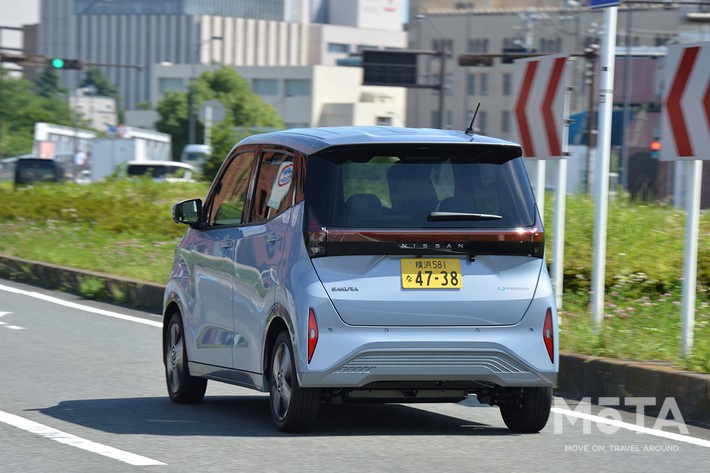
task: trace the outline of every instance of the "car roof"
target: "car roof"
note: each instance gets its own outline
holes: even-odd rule
[[[310,154],[335,146],[374,144],[436,143],[445,144],[479,144],[520,147],[517,143],[480,135],[470,135],[460,131],[423,128],[414,128],[383,126],[346,126],[342,127],[297,128],[253,135],[242,140],[235,146],[268,144],[287,146],[305,153]]]
[[[186,169],[190,170],[194,170],[194,166],[186,163],[174,161],[147,160],[141,160],[139,161],[128,161],[127,164],[129,166],[162,166],[177,167]]]
[[[183,151],[196,151],[210,150],[213,148],[209,145],[205,144],[187,144],[183,149]]]

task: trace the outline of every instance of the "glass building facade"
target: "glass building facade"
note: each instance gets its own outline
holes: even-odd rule
[[[293,3],[291,0],[154,0],[76,0],[74,14],[79,15],[203,15],[233,17],[283,21],[286,15],[287,4]]]

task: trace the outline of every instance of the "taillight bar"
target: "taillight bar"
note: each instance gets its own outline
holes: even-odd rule
[[[544,257],[545,241],[544,231],[539,227],[510,229],[506,230],[474,229],[433,229],[421,230],[408,228],[394,229],[347,229],[329,227],[327,231],[327,238],[323,238],[323,244],[329,256],[360,254],[385,254],[390,255],[420,253],[444,253],[476,255],[493,254],[516,255],[526,255],[540,258]]]
[[[545,234],[539,216],[531,227],[505,228],[455,228],[361,228],[324,227],[320,222],[311,208],[306,206],[304,226],[304,238],[309,257],[335,256],[365,254],[370,255],[391,255],[419,253],[443,253],[477,255],[493,254],[516,255],[523,255],[543,258],[545,249]]]

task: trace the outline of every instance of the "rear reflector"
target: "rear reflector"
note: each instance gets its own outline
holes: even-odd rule
[[[552,363],[554,364],[554,341],[552,319],[552,313],[551,308],[548,308],[546,314],[543,327],[543,339],[549,356]]]
[[[308,333],[308,363],[310,363],[315,350],[318,339],[318,329],[314,311],[311,307],[309,310]]]

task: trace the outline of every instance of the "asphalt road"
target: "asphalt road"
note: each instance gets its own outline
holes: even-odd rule
[[[710,467],[710,430],[664,425],[655,418],[557,399],[548,426],[540,434],[520,435],[508,433],[496,408],[478,406],[473,399],[456,404],[325,406],[314,430],[310,434],[293,435],[278,433],[271,423],[267,395],[210,381],[204,402],[191,406],[171,404],[165,391],[160,343],[159,316],[80,299],[0,279],[0,472],[168,471],[172,472],[383,471],[576,471],[707,471]],[[665,421],[678,420],[670,404]]]

